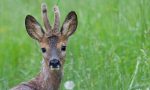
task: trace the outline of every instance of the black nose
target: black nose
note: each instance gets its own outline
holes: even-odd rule
[[[49,65],[50,67],[55,68],[59,68],[60,66],[60,61],[57,59],[52,59],[54,60],[50,60]]]

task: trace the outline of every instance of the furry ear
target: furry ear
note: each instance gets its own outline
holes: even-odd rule
[[[25,25],[27,32],[28,33],[30,37],[33,37],[31,38],[38,40],[39,42],[44,35],[44,31],[41,26],[36,20],[33,16],[29,15],[27,15],[25,19]]]
[[[62,28],[61,26],[61,31],[60,31],[62,35],[66,36],[67,38],[73,34],[76,30],[78,22],[77,19],[77,14],[73,11],[69,12],[69,13],[66,18],[64,22]]]

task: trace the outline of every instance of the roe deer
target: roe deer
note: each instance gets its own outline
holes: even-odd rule
[[[34,78],[31,80],[27,82],[19,84],[19,85],[11,89],[12,90],[58,90],[60,86],[61,80],[63,73],[63,67],[65,60],[66,48],[68,39],[76,30],[78,22],[77,20],[77,16],[75,12],[76,11],[71,11],[67,16],[59,32],[60,16],[60,15],[58,6],[54,6],[54,15],[55,17],[54,24],[53,28],[52,28],[48,19],[47,11],[47,7],[45,3],[41,4],[42,14],[44,24],[46,31],[44,31],[44,30],[41,26],[36,20],[33,16],[29,15],[26,16],[25,20],[25,24],[28,35],[39,42],[41,49],[43,57],[42,66],[40,73]]]

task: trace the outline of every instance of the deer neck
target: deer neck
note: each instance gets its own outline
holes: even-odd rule
[[[58,71],[54,70],[50,70],[49,66],[47,66],[49,65],[45,63],[47,63],[46,60],[43,60],[42,63],[42,67],[41,71],[40,76],[43,80],[42,81],[42,87],[46,89],[47,90],[58,90],[61,82],[62,72],[62,70],[56,70]]]

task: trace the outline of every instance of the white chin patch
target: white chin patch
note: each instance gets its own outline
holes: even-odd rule
[[[58,64],[57,67],[50,66],[50,70],[60,70],[60,66]]]

